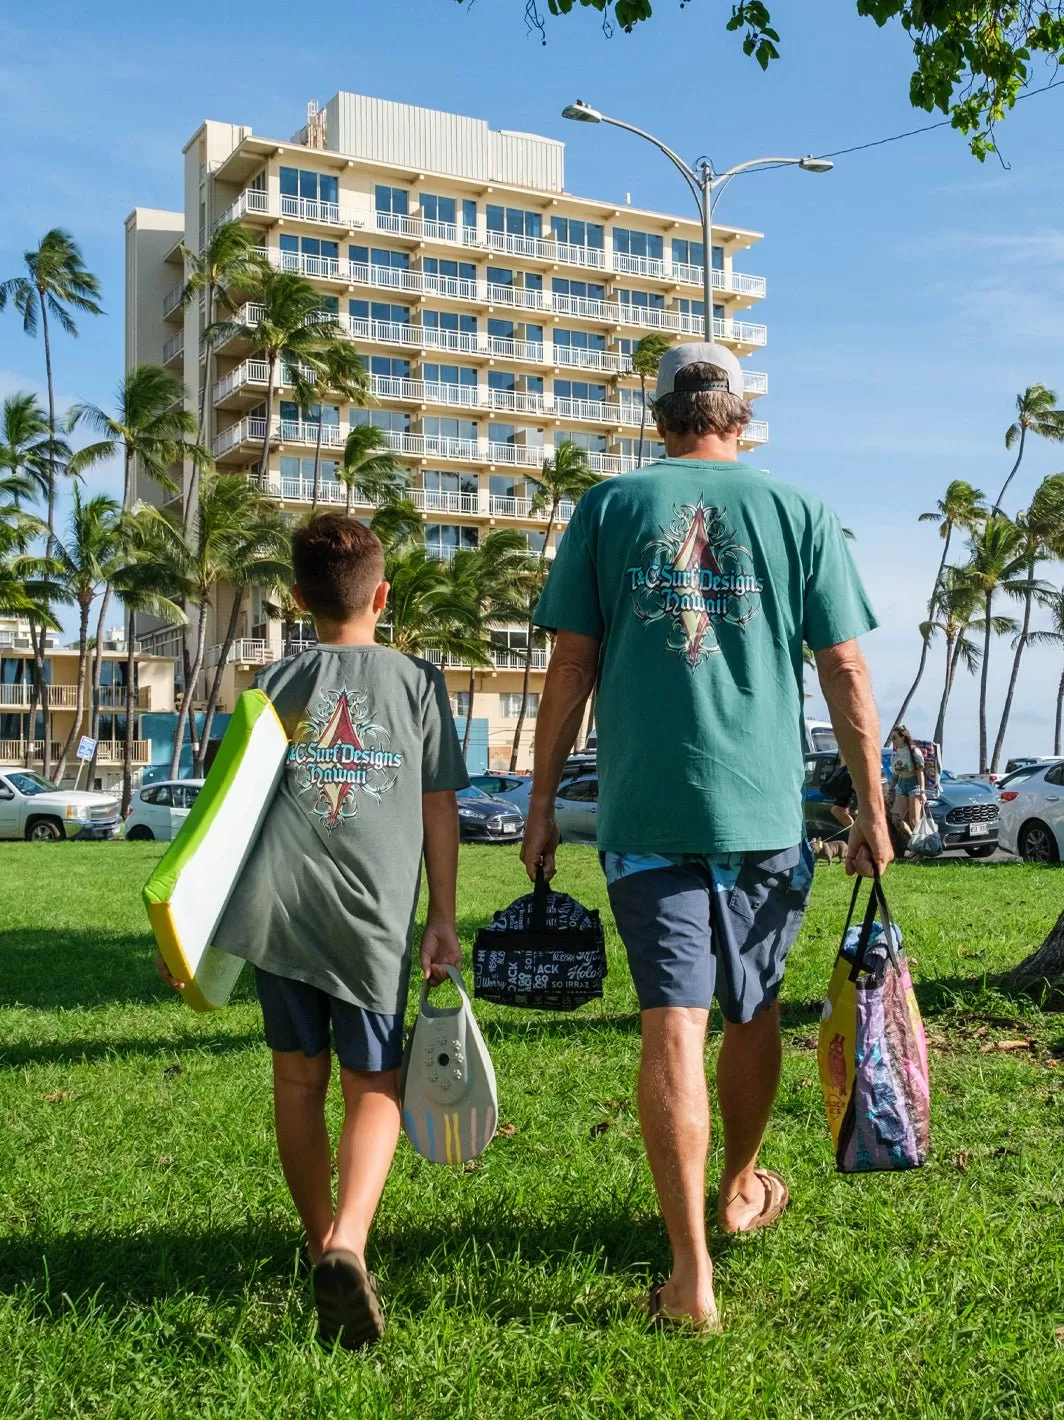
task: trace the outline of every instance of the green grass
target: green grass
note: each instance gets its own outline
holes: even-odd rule
[[[371,1246],[390,1317],[386,1341],[370,1356],[325,1353],[316,1343],[307,1282],[294,1271],[300,1234],[273,1153],[267,1056],[247,980],[229,1009],[197,1017],[155,982],[139,890],[159,852],[155,845],[0,845],[0,1416],[410,1417],[426,1420],[597,1417],[1064,1416],[1064,1110],[1064,1021],[997,994],[988,979],[1040,942],[1059,911],[1064,875],[1017,865],[901,866],[887,880],[933,1042],[933,1159],[924,1170],[897,1176],[839,1177],[834,1171],[814,1063],[817,1018],[849,891],[840,869],[819,868],[812,907],[785,979],[785,1074],[763,1159],[788,1177],[794,1202],[778,1227],[764,1236],[712,1241],[726,1334],[710,1341],[647,1332],[635,1308],[668,1259],[631,1101],[639,1044],[635,1001],[614,934],[605,1001],[570,1017],[479,1011],[498,1072],[502,1118],[513,1127],[467,1172],[427,1165],[402,1143]],[[460,910],[463,939],[526,886],[514,850],[463,848]],[[562,850],[562,885],[590,904],[605,905],[604,886],[590,850]],[[985,1049],[995,1041],[1032,1038],[1021,1051]]]

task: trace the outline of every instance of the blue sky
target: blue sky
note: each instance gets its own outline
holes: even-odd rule
[[[522,0],[478,0],[471,9],[448,0],[322,0],[294,22],[291,4],[187,0],[181,7],[41,2],[8,21],[0,64],[5,219],[0,236],[0,276],[19,270],[22,251],[53,224],[71,228],[103,283],[106,318],[85,323],[80,340],[57,339],[56,379],[62,398],[107,402],[121,373],[123,353],[123,221],[131,207],[178,205],[182,146],[204,117],[248,124],[266,136],[286,138],[302,124],[308,99],[325,100],[340,88],[461,112],[567,141],[566,182],[571,191],[667,210],[682,210],[686,192],[672,168],[648,146],[615,130],[563,122],[559,109],[577,96],[655,132],[691,159],[707,151],[719,168],[760,155],[833,151],[930,122],[907,102],[911,56],[903,35],[858,18],[851,3],[820,7],[774,0],[784,57],[764,75],[723,29],[724,4],[658,0],[655,23],[607,41],[590,11],[548,24],[548,45],[525,33]],[[773,434],[761,460],[778,475],[818,491],[857,534],[856,555],[884,625],[866,643],[882,714],[892,716],[915,666],[919,619],[940,550],[933,530],[915,521],[955,476],[995,494],[1011,461],[1002,444],[1017,392],[1035,380],[1064,392],[1064,158],[1059,149],[1064,89],[1023,102],[999,132],[1008,171],[993,158],[981,167],[950,128],[839,159],[835,172],[821,178],[782,169],[736,181],[722,200],[719,216],[766,232],[742,265],[768,277],[768,299],[754,317],[769,324],[769,345],[748,363],[769,372],[771,395],[758,406]],[[1049,751],[1061,652],[1029,651],[1005,748],[1012,753]],[[40,383],[43,354],[10,313],[0,318],[0,393]],[[976,768],[976,683],[964,678],[947,729],[947,763],[960,770]],[[1015,490],[1022,500],[1047,473],[1064,470],[1064,447],[1032,446]],[[917,732],[933,726],[940,669],[935,651],[928,682],[907,718]],[[991,665],[993,731],[1011,653],[1002,642]],[[115,472],[103,472],[96,484],[117,487]]]

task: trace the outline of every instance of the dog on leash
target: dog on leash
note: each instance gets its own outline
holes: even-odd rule
[[[815,860],[825,862],[830,865],[837,862],[841,863],[845,861],[847,843],[845,839],[837,839],[825,840],[821,838],[816,838],[811,840],[810,844]]]

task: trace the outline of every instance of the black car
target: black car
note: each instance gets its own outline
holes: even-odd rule
[[[490,796],[474,786],[457,791],[460,838],[464,842],[518,842],[523,837],[524,821],[519,811],[510,802]]]

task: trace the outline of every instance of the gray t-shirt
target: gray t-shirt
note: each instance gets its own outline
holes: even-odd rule
[[[449,706],[444,676],[427,662],[378,645],[348,647],[321,645],[260,672],[256,683],[272,701],[290,739],[286,768],[276,797],[213,940],[216,946],[278,975],[307,982],[340,999],[373,1011],[390,1014],[403,1013],[410,967],[410,942],[418,898],[423,841],[422,794],[464,788],[469,781]]]

